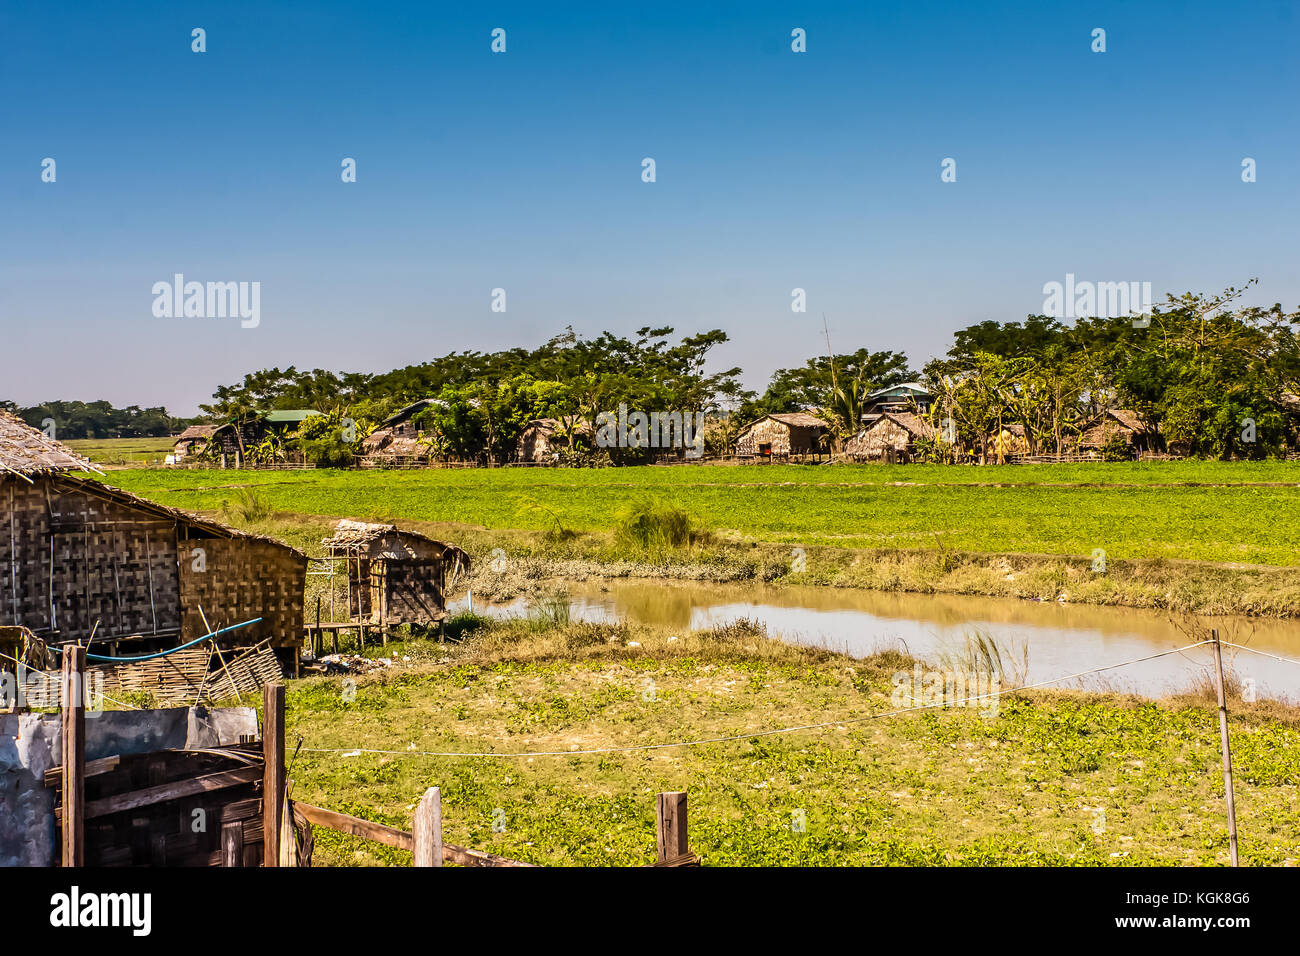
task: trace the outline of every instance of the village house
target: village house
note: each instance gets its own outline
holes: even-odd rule
[[[8,413],[0,412],[0,625],[23,626],[49,645],[93,639],[110,654],[120,645],[146,650],[177,646],[220,627],[260,618],[260,622],[230,633],[228,645],[248,646],[266,640],[289,662],[294,661],[303,635],[303,604],[307,559],[304,553],[275,540],[238,531],[214,521],[151,502],[88,477],[95,469],[84,458]]]
[[[552,418],[540,418],[527,422],[517,442],[516,459],[521,462],[541,463],[557,460],[561,452],[569,449],[568,440],[562,422]],[[575,449],[590,448],[593,433],[591,426],[586,422],[578,422],[574,428]]]
[[[1099,450],[1116,437],[1122,439],[1133,452],[1152,452],[1161,450],[1163,440],[1158,430],[1148,428],[1134,411],[1126,409],[1108,409],[1099,422],[1081,434],[1078,445],[1081,450]]]
[[[987,445],[990,460],[997,463],[1004,463],[1013,458],[1030,454],[1030,446],[1024,425],[1020,423],[1009,423],[1003,425],[1000,430],[995,428],[989,437]]]
[[[878,389],[868,395],[866,408],[862,416],[862,423],[870,427],[881,415],[891,412],[904,412],[925,415],[929,413],[935,398],[922,384],[915,382],[909,382]]]
[[[825,421],[811,414],[801,412],[769,414],[747,426],[739,435],[736,445],[737,457],[762,459],[819,456],[828,453],[829,430]]]
[[[310,409],[275,410],[217,426],[209,436],[205,448],[210,456],[240,467],[251,451],[268,438],[273,437],[282,440],[305,420],[321,413]]]
[[[390,465],[429,459],[431,449],[420,442],[421,432],[414,420],[420,413],[433,406],[441,404],[437,399],[428,398],[412,403],[380,422],[376,429],[362,441],[362,466],[373,467],[379,465]]]
[[[844,454],[850,459],[862,461],[880,461],[892,463],[904,463],[912,461],[916,456],[916,441],[934,439],[939,434],[935,427],[912,412],[894,410],[876,414],[873,421],[860,431],[845,444]]]
[[[351,620],[385,626],[402,624],[428,625],[440,622],[445,617],[447,592],[460,575],[468,573],[471,560],[463,550],[414,531],[400,529],[390,524],[379,524],[343,519],[337,523],[335,534],[324,540],[326,558],[332,563],[342,559],[346,568],[348,613]]]
[[[190,456],[202,452],[218,426],[210,425],[190,425],[175,440],[173,444],[173,461],[178,463]]]

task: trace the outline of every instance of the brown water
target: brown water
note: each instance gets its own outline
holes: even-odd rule
[[[693,631],[745,617],[762,622],[773,636],[862,656],[891,647],[930,661],[963,647],[967,636],[978,632],[993,637],[1006,657],[1026,666],[1028,682],[1052,679],[1111,664],[1152,655],[1192,643],[1187,631],[1194,621],[1186,616],[1138,610],[994,598],[898,593],[816,587],[732,585],[618,580],[567,584],[572,619],[637,622]],[[1199,677],[1210,674],[1211,654],[1206,646],[1135,664],[1059,685],[1130,692],[1155,697],[1187,688]],[[1300,622],[1236,617],[1206,617],[1200,623],[1219,629],[1220,637],[1264,652],[1300,660]],[[1250,652],[1225,647],[1225,663],[1243,680],[1253,680],[1257,696],[1300,701],[1300,664],[1282,662]],[[521,600],[501,605],[475,604],[475,610],[496,616],[528,614],[528,602]]]

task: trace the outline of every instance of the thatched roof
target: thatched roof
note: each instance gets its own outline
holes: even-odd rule
[[[934,437],[938,434],[938,430],[928,422],[911,412],[883,412],[881,418],[890,420],[907,431],[915,438],[929,439]]]
[[[370,523],[348,519],[340,519],[336,526],[335,534],[323,540],[328,556],[345,556],[364,549],[390,536],[406,542],[416,542],[430,546],[442,557],[458,560],[467,568],[469,563],[468,555],[460,548],[432,538],[420,532],[398,528],[395,524]]]
[[[1131,442],[1134,437],[1147,435],[1150,431],[1141,421],[1136,412],[1126,409],[1107,409],[1098,423],[1087,429],[1080,435],[1079,444],[1086,446],[1101,446],[1114,435],[1121,435]]]
[[[47,437],[43,432],[32,427],[16,416],[0,410],[0,473],[15,473],[26,477],[75,471],[87,472],[98,471],[89,461],[58,441]]]
[[[1126,409],[1108,409],[1107,414],[1129,430],[1135,433],[1141,434],[1146,433],[1147,429],[1142,423],[1136,412]]]
[[[772,413],[765,417],[793,427],[808,428],[824,428],[828,427],[827,423],[822,419],[810,414],[801,412],[791,413]]]
[[[204,425],[196,424],[188,427],[176,438],[173,444],[177,444],[184,441],[203,439],[210,439],[218,427],[214,425]]]
[[[341,519],[337,522],[335,534],[321,542],[327,545],[364,545],[369,544],[389,534],[398,533],[429,542],[434,542],[432,538],[415,531],[402,531],[394,524],[386,524],[365,522],[348,519]]]
[[[379,423],[379,428],[385,428],[400,424],[406,421],[431,406],[446,404],[440,400],[433,398],[425,398],[412,403],[394,413]]]

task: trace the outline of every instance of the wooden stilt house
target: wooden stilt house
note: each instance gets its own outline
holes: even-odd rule
[[[411,624],[427,625],[441,621],[445,615],[447,595],[457,576],[469,570],[469,557],[463,550],[412,531],[398,529],[395,525],[375,524],[342,519],[336,527],[336,533],[324,541],[326,558],[346,563],[349,616],[352,620],[382,625]]]

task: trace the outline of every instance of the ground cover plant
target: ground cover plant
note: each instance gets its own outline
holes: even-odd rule
[[[1033,691],[1005,698],[995,715],[961,707],[862,720],[891,710],[892,674],[911,669],[912,661],[892,651],[863,661],[769,640],[758,625],[742,622],[710,631],[680,633],[616,624],[461,621],[462,643],[413,642],[370,651],[410,662],[356,681],[354,695],[345,693],[345,677],[314,677],[289,683],[287,720],[294,787],[299,799],[405,828],[425,787],[441,786],[446,840],[536,863],[555,865],[640,865],[654,859],[654,793],[688,789],[692,847],[708,865],[1015,864],[1110,865],[1160,864],[1217,865],[1228,860],[1216,712],[1203,693],[1153,702],[1119,695]],[[1300,858],[1300,715],[1280,704],[1231,702],[1238,821],[1244,865],[1294,865]],[[824,729],[659,750],[506,758],[424,756],[423,752],[564,752],[704,739],[830,721]],[[352,837],[316,830],[317,865],[409,864],[409,855]]]

